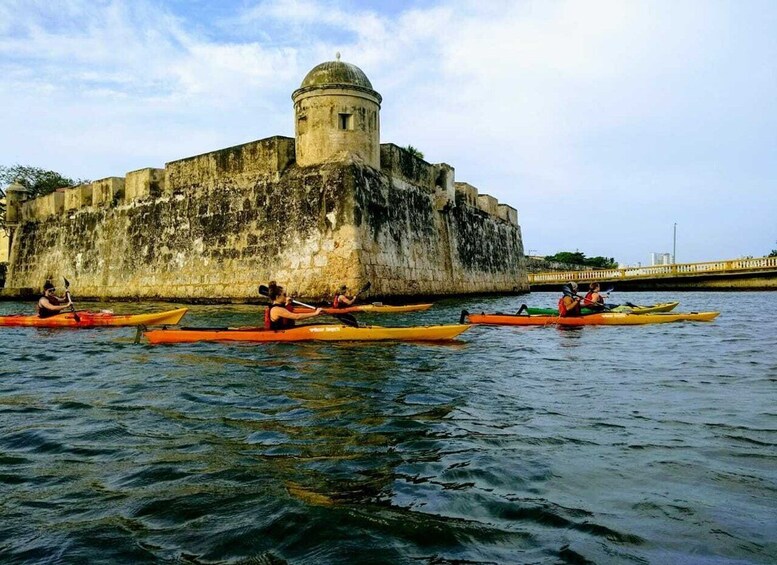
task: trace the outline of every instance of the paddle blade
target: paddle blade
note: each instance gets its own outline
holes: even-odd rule
[[[359,327],[358,320],[353,315],[345,313],[347,314],[332,314],[332,316],[344,324],[353,327]]]
[[[357,296],[366,292],[371,288],[371,282],[368,281],[368,282],[364,284],[362,288],[357,292],[356,296]]]
[[[65,284],[66,295],[69,301],[71,302],[70,307],[71,312],[73,313],[74,319],[78,323],[80,323],[80,317],[77,313],[73,304],[72,303],[72,298],[70,297],[69,288],[70,284],[67,278],[66,279],[63,275],[63,279]]]
[[[269,287],[265,285],[259,285],[258,290],[260,295],[265,296],[269,296]]]

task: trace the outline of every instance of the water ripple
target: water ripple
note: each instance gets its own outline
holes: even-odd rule
[[[773,519],[777,512],[777,416],[774,384],[777,380],[777,322],[762,317],[757,328],[750,320],[777,303],[777,293],[741,293],[733,305],[727,293],[676,293],[683,310],[721,309],[722,315],[713,323],[620,328],[473,328],[454,346],[399,344],[185,344],[166,348],[134,343],[132,329],[68,331],[5,328],[0,382],[0,562],[216,563],[771,563],[777,550]],[[467,302],[444,300],[426,313],[393,317],[363,316],[364,321],[389,325],[454,322],[460,311],[514,311],[524,302],[552,306],[556,295],[537,292],[528,297],[479,297]],[[192,306],[187,325],[247,325],[259,320],[256,306]],[[634,293],[627,298],[638,303],[663,300],[663,294]],[[0,302],[0,313],[24,309],[27,305]],[[130,306],[150,312],[170,306],[150,303]]]

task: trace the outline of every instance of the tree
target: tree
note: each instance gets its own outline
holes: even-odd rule
[[[615,268],[617,264],[614,258],[608,258],[600,256],[595,257],[587,258],[585,264],[592,267],[596,268],[605,269]]]
[[[0,166],[0,199],[4,199],[6,195],[4,189],[10,184],[16,182],[27,188],[30,192],[30,197],[42,196],[53,192],[59,188],[70,187],[90,182],[85,179],[73,179],[63,176],[57,172],[36,167],[24,166],[18,164],[10,167]],[[6,206],[3,201],[0,205],[0,227],[5,228],[5,210]]]
[[[777,249],[773,249],[768,256],[771,257],[777,257]]]
[[[585,254],[581,252],[577,251],[573,252],[563,251],[565,252],[559,252],[554,255],[546,256],[545,260],[549,261],[556,262],[571,264],[583,265],[585,262]]]
[[[577,265],[589,266],[594,268],[603,269],[615,268],[617,264],[614,258],[608,258],[600,256],[587,258],[584,253],[577,251],[573,252],[566,251],[559,252],[554,255],[545,256],[546,261],[563,263]]]

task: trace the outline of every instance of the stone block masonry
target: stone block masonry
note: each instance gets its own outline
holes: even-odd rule
[[[81,298],[237,301],[258,300],[257,285],[275,279],[297,295],[314,299],[329,298],[341,283],[355,289],[370,280],[375,297],[529,291],[517,211],[468,184],[455,182],[455,169],[446,163],[431,164],[397,145],[380,143],[380,106],[382,98],[361,69],[338,58],[313,67],[292,95],[295,111],[295,138],[273,137],[167,163],[164,169],[146,168],[60,191],[49,196],[25,202],[26,190],[20,184],[8,187],[7,225],[11,228],[8,287],[39,289],[45,280],[67,276],[73,283],[73,291]]]
[[[302,168],[294,165],[293,144],[288,138],[271,138],[167,164],[165,169],[145,169],[129,173],[122,184],[113,178],[98,182],[114,192],[109,205],[107,197],[94,204],[95,184],[65,190],[66,213],[54,216],[40,201],[63,198],[59,193],[24,203],[25,220],[14,239],[8,285],[16,287],[39,287],[47,278],[68,277],[81,297],[240,301],[257,297],[257,285],[273,278],[304,297],[328,298],[339,284],[359,285],[370,279],[376,296],[441,295],[480,292],[521,291],[528,289],[527,277],[519,268],[522,251],[520,227],[507,219],[472,206],[459,191],[443,210],[435,203],[441,188],[433,186],[441,172],[453,174],[450,167],[431,166],[420,160],[412,165],[424,174],[386,174],[351,159]]]

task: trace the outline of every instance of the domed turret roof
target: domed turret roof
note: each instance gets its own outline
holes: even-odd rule
[[[371,83],[363,71],[355,65],[340,61],[338,56],[338,60],[325,62],[318,65],[308,72],[301,84],[300,89],[328,85],[335,85],[354,86],[374,90]]]

